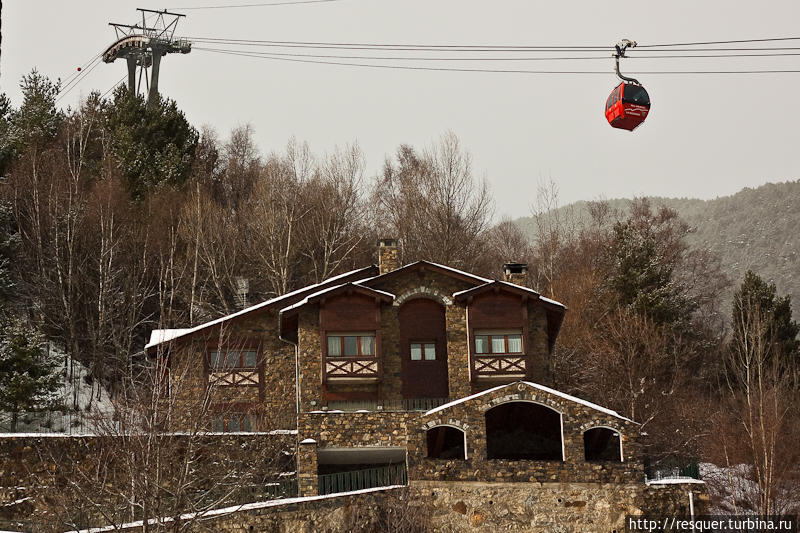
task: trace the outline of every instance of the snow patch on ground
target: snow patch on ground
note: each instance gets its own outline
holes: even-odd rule
[[[59,370],[62,380],[55,397],[64,407],[64,411],[48,411],[20,413],[17,424],[17,430],[14,435],[31,434],[38,436],[45,434],[58,434],[81,435],[93,433],[98,421],[107,421],[113,417],[114,408],[108,393],[98,380],[87,379],[91,371],[78,361],[71,359],[51,342],[48,348],[53,355],[63,362]],[[0,431],[8,432],[11,428],[11,413],[0,413]]]

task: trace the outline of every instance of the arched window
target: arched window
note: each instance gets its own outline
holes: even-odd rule
[[[539,404],[527,402],[510,402],[495,407],[486,412],[487,459],[536,460],[563,460],[562,430],[560,413],[548,407]]]
[[[430,429],[426,432],[427,442],[427,458],[438,459],[466,459],[465,440],[465,433],[457,428],[446,426],[438,426]]]
[[[602,427],[598,427],[587,430],[584,434],[585,461],[611,461],[622,462],[620,435],[618,431],[608,428]]]

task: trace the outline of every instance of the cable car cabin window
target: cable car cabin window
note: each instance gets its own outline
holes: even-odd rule
[[[625,91],[623,97],[623,103],[637,104],[640,105],[649,106],[650,102],[648,94],[644,88],[640,86],[627,84],[625,87]]]

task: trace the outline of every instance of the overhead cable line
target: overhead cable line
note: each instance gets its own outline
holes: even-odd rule
[[[639,48],[663,47],[682,46],[694,46],[709,45],[726,44],[749,43],[766,42],[783,41],[800,40],[800,37],[780,37],[778,38],[770,38],[752,39],[736,40],[714,41],[680,43],[655,44],[645,45],[639,44],[636,46]]]
[[[102,63],[101,61],[97,60],[91,65],[91,67],[81,72],[83,75],[74,79],[69,85],[64,87],[59,93],[55,101],[58,102],[67,95],[85,79],[98,65]]]
[[[261,3],[242,4],[234,5],[199,6],[171,7],[170,10],[201,10],[241,8],[262,7],[283,6],[288,5],[311,4],[326,3],[339,1],[341,0],[286,0],[288,1]]]
[[[280,61],[331,65],[387,69],[427,71],[461,72],[496,73],[533,74],[584,74],[588,75],[597,74],[608,75],[610,71],[583,71],[508,69],[466,68],[444,67],[434,67],[378,64],[372,63],[355,63],[339,61],[330,61],[281,57],[262,53],[234,52],[210,49],[195,48],[199,50],[229,55]],[[800,70],[783,69],[785,70],[705,70],[665,71],[639,71],[635,74],[661,75],[666,74],[767,74],[790,73],[800,73]]]
[[[541,61],[596,60],[608,61],[608,56],[558,56],[536,57],[435,57],[413,56],[397,56],[320,54],[277,52],[262,52],[238,49],[220,48],[194,47],[198,50],[226,52],[238,52],[256,55],[263,55],[283,57],[304,57],[330,59],[388,60],[395,61],[478,61],[486,62],[505,61]],[[794,53],[736,54],[672,55],[631,55],[626,57],[637,59],[681,59],[704,58],[731,58],[799,56],[800,52]]]

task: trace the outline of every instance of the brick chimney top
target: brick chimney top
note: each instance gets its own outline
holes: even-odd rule
[[[504,281],[522,286],[526,285],[528,269],[528,263],[505,263],[503,266],[503,275]]]
[[[379,273],[384,274],[390,272],[399,268],[399,254],[396,239],[388,238],[378,239],[378,255]]]

